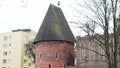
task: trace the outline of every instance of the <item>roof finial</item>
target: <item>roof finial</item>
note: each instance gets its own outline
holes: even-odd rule
[[[57,4],[58,4],[59,7],[60,5],[60,1],[59,0]]]

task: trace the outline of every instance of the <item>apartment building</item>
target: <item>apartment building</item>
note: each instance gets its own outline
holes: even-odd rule
[[[94,41],[89,38],[91,37],[85,36],[86,37],[77,36],[76,39],[76,43],[77,41],[75,49],[76,59],[76,67],[79,68],[107,68],[106,64],[107,65],[105,62],[105,60],[106,62],[105,57],[99,55],[96,53],[104,54],[104,52],[98,45],[97,47],[98,43],[95,43],[95,39]]]
[[[33,63],[33,58],[31,56],[27,56],[25,53],[25,48],[28,41],[33,40],[35,36],[35,32],[31,31],[33,30],[27,29],[19,29],[17,30],[12,30],[12,32],[4,33],[0,34],[0,68],[35,68],[34,61]]]
[[[75,48],[76,52],[75,50],[76,58],[76,67],[79,68],[108,68],[107,63],[107,61],[105,57],[101,55],[105,55],[104,50],[100,47],[101,46],[99,45],[103,43],[98,42],[98,40],[101,41],[104,39],[100,39],[98,35],[99,34],[95,34],[94,38],[95,37],[98,39],[92,39],[88,36],[83,37],[79,36],[76,37],[76,40],[77,44]],[[120,68],[120,53],[118,53],[118,57],[117,58],[118,63],[117,66],[118,64],[118,68]],[[113,34],[110,34],[110,36],[109,40],[113,40]],[[119,46],[118,49],[119,51]],[[100,36],[102,36],[101,34]]]

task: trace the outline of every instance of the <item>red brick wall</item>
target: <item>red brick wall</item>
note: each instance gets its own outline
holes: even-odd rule
[[[103,50],[98,46],[94,44],[96,43],[92,40],[91,40],[86,36],[87,37],[82,37],[78,36],[76,40],[76,45],[77,43],[76,48],[76,53],[75,51],[76,57],[76,68],[107,68],[107,64],[103,61],[105,61],[105,57],[99,55],[87,49],[89,49],[93,50],[101,54],[104,54]]]
[[[95,51],[101,54],[104,54],[104,51],[101,49],[100,48],[97,43],[96,45],[98,46],[95,46],[95,43],[98,41],[95,41],[95,38],[94,41],[90,41],[90,40],[87,36],[83,37],[77,36],[76,39],[76,45],[77,43],[76,48],[76,53],[75,51],[76,57],[76,68],[108,68],[108,66],[106,62],[103,62],[106,60],[105,57],[99,55],[94,53],[91,51],[81,47],[79,46],[82,46]],[[118,68],[120,68],[120,54],[118,57]],[[86,61],[85,60],[84,56],[87,56]],[[113,37],[109,38],[112,39],[112,38]],[[100,39],[99,39],[99,40],[103,41]]]
[[[51,68],[49,67],[54,68],[66,68],[67,66],[67,61],[72,62],[73,64],[74,60],[73,62],[74,56],[74,46],[71,44],[67,42],[55,41],[49,41],[47,42],[43,41],[45,42],[40,42],[36,44],[36,68]],[[73,57],[73,59],[70,58]],[[70,62],[69,64],[71,64]]]
[[[77,68],[74,66],[69,66],[66,68]]]

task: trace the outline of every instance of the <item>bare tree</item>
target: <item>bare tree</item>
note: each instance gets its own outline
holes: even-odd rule
[[[33,44],[33,40],[32,40],[28,42],[25,49],[25,52],[27,56],[32,56],[35,62],[35,45]]]
[[[84,8],[90,12],[90,13],[88,16],[87,13],[82,12],[75,8],[74,8],[79,14],[84,16],[86,19],[86,21],[90,21],[86,23],[79,27],[81,28],[93,39],[97,40],[97,42],[101,43],[99,44],[97,45],[99,46],[103,49],[105,58],[106,58],[108,65],[109,68],[118,68],[117,65],[118,64],[117,61],[118,53],[117,55],[118,51],[117,53],[118,49],[118,43],[119,45],[118,38],[118,27],[117,16],[119,15],[118,13],[120,10],[117,10],[120,8],[117,6],[120,6],[120,4],[118,4],[120,0],[83,0],[84,4],[85,5],[81,5],[80,2],[77,2],[79,6],[80,7]],[[98,35],[97,37],[93,35],[96,33],[95,25],[100,26],[98,27],[102,28],[103,35]],[[113,36],[112,34],[113,41],[109,38],[111,38],[110,31],[110,27],[114,28],[113,29]],[[94,25],[89,24],[90,22],[94,23]],[[114,26],[110,26],[111,23]],[[92,50],[90,50],[94,52],[96,51]],[[99,53],[99,55],[103,55],[101,54]],[[102,40],[102,41],[100,40],[101,38]],[[86,49],[89,50],[91,49]]]

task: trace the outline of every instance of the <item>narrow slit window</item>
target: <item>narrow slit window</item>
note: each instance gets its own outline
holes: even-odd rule
[[[56,52],[56,54],[56,59],[58,56]]]
[[[40,58],[42,58],[42,54],[40,54]]]
[[[49,64],[49,68],[51,68],[51,64]]]

